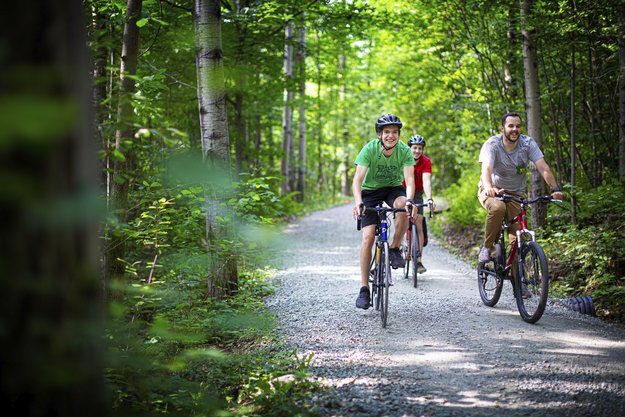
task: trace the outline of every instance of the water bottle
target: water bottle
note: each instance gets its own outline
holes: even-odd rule
[[[386,220],[382,220],[381,223],[381,237],[382,241],[386,241],[387,239],[387,222]]]

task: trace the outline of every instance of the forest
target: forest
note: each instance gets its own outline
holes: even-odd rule
[[[43,0],[31,8],[29,2],[3,5],[0,45],[0,143],[2,147],[2,305],[0,377],[5,408],[22,415],[177,415],[230,416],[314,415],[306,400],[318,387],[308,379],[309,358],[279,343],[275,321],[262,302],[272,290],[280,253],[280,230],[287,222],[310,211],[352,201],[351,188],[356,153],[375,135],[374,122],[382,113],[396,113],[404,123],[400,140],[418,133],[427,139],[425,153],[433,160],[433,199],[446,209],[431,222],[434,232],[453,250],[474,264],[485,214],[476,197],[479,174],[478,154],[483,141],[500,131],[501,115],[512,110],[523,115],[525,133],[537,140],[565,195],[565,201],[532,211],[532,221],[549,256],[553,298],[591,295],[603,320],[625,322],[625,85],[625,2],[618,0]],[[533,196],[549,192],[534,171],[527,184]]]

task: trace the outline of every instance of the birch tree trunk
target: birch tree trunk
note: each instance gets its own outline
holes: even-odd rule
[[[285,28],[285,40],[284,63],[285,80],[284,103],[282,125],[282,149],[283,153],[282,157],[281,172],[283,178],[282,189],[283,195],[293,191],[293,179],[291,176],[293,169],[292,165],[294,145],[294,135],[292,126],[294,93],[293,88],[293,21],[288,21]]]
[[[298,173],[297,190],[299,193],[298,197],[299,201],[304,201],[305,197],[305,190],[307,170],[306,167],[307,162],[306,153],[307,140],[306,135],[306,45],[305,13],[303,21],[299,29],[298,44],[299,93],[300,98],[298,124]]]
[[[139,36],[139,30],[136,24],[141,15],[142,5],[142,0],[127,0],[126,18],[124,28],[120,68],[120,79],[119,100],[117,112],[117,118],[118,128],[116,132],[114,149],[115,149],[111,187],[112,208],[117,215],[119,222],[123,224],[127,222],[128,200],[128,195],[130,187],[130,173],[134,166],[132,145],[133,139],[133,110],[131,98],[135,91],[135,82],[133,76],[136,75],[138,54]],[[118,260],[125,257],[125,242],[123,237],[112,236],[110,242],[110,248],[105,255],[105,267],[107,278],[116,280],[124,276],[124,264]]]
[[[81,0],[41,0],[35,4],[31,2],[4,2],[0,20],[0,78],[2,86],[2,149],[0,153],[1,215],[0,263],[2,267],[0,278],[0,399],[4,415],[37,417],[50,416],[108,416],[112,408],[105,395],[102,344],[104,308],[98,269],[97,225],[100,220],[97,192],[97,154],[93,143],[90,73],[84,10]]]
[[[540,101],[538,75],[538,64],[535,45],[533,39],[534,28],[530,18],[533,0],[520,0],[522,36],[523,40],[523,55],[527,120],[527,131],[529,136],[533,137],[539,147],[542,147],[541,121],[542,115]],[[530,194],[535,196],[544,194],[543,180],[533,163],[531,164],[530,173]],[[537,204],[533,208],[531,214],[532,223],[534,227],[540,227],[545,224],[546,216],[546,206]]]
[[[196,56],[198,101],[203,158],[212,177],[230,178],[230,147],[229,143],[221,34],[221,2],[213,0],[195,0],[193,18],[196,43]],[[207,282],[209,296],[221,298],[236,291],[238,283],[236,258],[230,249],[220,249],[220,239],[227,239],[228,228],[217,223],[217,218],[220,213],[220,200],[224,198],[219,194],[220,188],[216,183],[208,186],[206,202],[206,230],[207,250],[211,265]]]

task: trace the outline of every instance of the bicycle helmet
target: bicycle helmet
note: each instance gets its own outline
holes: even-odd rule
[[[389,113],[390,114],[384,114],[378,118],[375,125],[376,131],[376,132],[380,132],[384,126],[391,125],[396,125],[401,129],[403,125],[403,124],[399,118],[399,117]]]
[[[410,146],[416,145],[420,145],[425,146],[426,144],[426,142],[423,136],[419,135],[413,135],[408,139],[407,144]]]

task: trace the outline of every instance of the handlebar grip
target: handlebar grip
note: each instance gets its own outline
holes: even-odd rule
[[[360,231],[362,227],[362,220],[361,216],[358,216],[357,219],[357,223],[356,227],[358,231]]]

